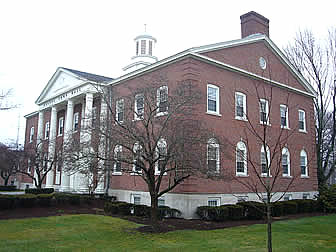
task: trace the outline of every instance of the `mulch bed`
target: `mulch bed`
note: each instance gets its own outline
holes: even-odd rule
[[[23,208],[19,208],[7,210],[0,210],[0,220],[11,219],[29,218],[38,217],[56,216],[72,214],[104,214],[103,209],[103,202],[98,201],[94,204],[86,205],[71,205],[57,206],[43,207]],[[156,232],[166,232],[178,230],[207,230],[220,229],[239,226],[247,226],[255,224],[264,224],[265,220],[245,220],[233,221],[217,222],[198,220],[189,220],[177,218],[171,218],[169,219],[164,219],[160,222]],[[140,224],[145,225],[137,228],[138,231],[146,233],[150,233],[154,232],[149,218],[138,217],[134,216],[123,216],[113,215],[114,217],[118,217]],[[306,217],[326,215],[323,213],[307,213],[303,214],[300,214],[274,218],[274,221],[296,219]]]

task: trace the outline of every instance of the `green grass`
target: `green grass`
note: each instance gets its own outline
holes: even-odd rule
[[[54,217],[23,219],[0,221],[0,251],[109,251],[266,251],[266,225],[255,225],[247,227],[239,227],[208,231],[179,231],[160,234],[142,234],[133,229],[140,225],[120,219],[106,216],[94,215],[69,215]],[[336,215],[324,216],[277,222],[273,224],[273,244],[274,251],[336,251]]]

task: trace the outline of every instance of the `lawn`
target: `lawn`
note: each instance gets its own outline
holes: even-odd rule
[[[208,231],[178,231],[160,234],[144,234],[134,230],[139,225],[122,219],[98,215],[67,215],[54,217],[8,220],[0,220],[0,251],[109,251],[265,251],[266,239],[266,225],[255,225],[247,227],[239,227]],[[336,251],[336,215],[306,218],[294,220],[277,222],[273,224],[273,231],[274,251]]]

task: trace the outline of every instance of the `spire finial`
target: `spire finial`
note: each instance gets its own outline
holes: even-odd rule
[[[144,24],[145,34],[146,32],[146,28],[147,24]]]

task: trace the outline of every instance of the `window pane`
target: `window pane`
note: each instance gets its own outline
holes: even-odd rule
[[[141,54],[145,54],[146,52],[146,41],[145,40],[141,40]]]
[[[283,174],[288,174],[288,155],[286,154],[282,154],[282,160]]]
[[[208,110],[210,111],[217,112],[217,92],[218,90],[216,88],[208,87]]]

